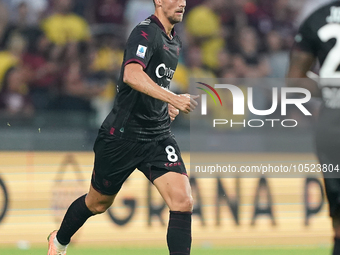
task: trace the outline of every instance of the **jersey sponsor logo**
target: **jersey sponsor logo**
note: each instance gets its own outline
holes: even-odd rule
[[[332,6],[330,9],[330,16],[326,17],[326,22],[331,23],[340,23],[340,7]]]
[[[157,77],[161,79],[162,77],[163,79],[164,75],[169,82],[173,77],[175,71],[170,68],[166,67],[167,66],[163,63],[159,65],[158,65],[155,71]]]
[[[142,45],[138,45],[138,48],[136,54],[137,56],[144,59],[145,58],[145,54],[146,54],[147,47]]]
[[[147,41],[148,39],[148,34],[146,32],[142,31],[141,32],[141,36],[143,36]]]

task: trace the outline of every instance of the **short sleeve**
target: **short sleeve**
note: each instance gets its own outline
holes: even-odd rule
[[[138,25],[132,32],[127,42],[126,49],[125,53],[124,66],[132,62],[138,63],[142,65],[144,70],[146,68],[157,46],[155,38],[156,36],[156,29],[148,25]]]
[[[295,36],[293,49],[305,52],[310,53],[315,56],[317,56],[317,44],[318,40],[316,32],[312,30],[310,25],[311,19],[307,19],[300,27],[297,35]]]

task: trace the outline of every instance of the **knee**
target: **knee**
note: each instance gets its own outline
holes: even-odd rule
[[[193,209],[193,199],[191,195],[187,195],[187,196],[178,197],[178,198],[174,200],[171,206],[170,210],[174,211],[178,211],[185,212],[192,211]]]
[[[98,192],[97,192],[91,185],[90,190],[85,199],[85,201],[86,205],[90,211],[94,214],[100,214],[105,212],[112,204],[116,196],[116,195],[109,196],[105,195],[103,195]]]
[[[98,215],[96,214],[101,214],[105,212],[106,212],[106,211],[111,205],[111,203],[96,203],[98,204],[89,205],[89,209],[92,213]]]

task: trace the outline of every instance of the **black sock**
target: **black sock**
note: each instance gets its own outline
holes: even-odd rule
[[[340,238],[334,238],[334,244],[333,253],[331,254],[336,255],[340,255]]]
[[[85,203],[85,200],[86,194],[85,194],[74,201],[70,206],[67,211],[61,224],[60,228],[57,233],[57,239],[59,243],[63,245],[67,245],[70,241],[71,238],[75,233],[85,222],[88,218],[94,215],[87,207]]]
[[[192,212],[186,212],[170,211],[170,215],[167,236],[167,241],[170,254],[185,254],[189,255],[190,253],[192,236],[191,238],[191,222]]]

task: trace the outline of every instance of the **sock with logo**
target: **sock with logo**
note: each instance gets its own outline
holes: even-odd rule
[[[185,254],[189,255],[190,253],[192,237],[191,236],[191,224],[192,212],[188,212],[170,211],[170,215],[167,236],[167,241],[170,255],[175,254]]]
[[[71,238],[81,226],[85,223],[88,218],[94,215],[88,208],[86,205],[85,200],[86,194],[77,199],[71,204],[66,213],[59,229],[56,236],[58,242],[62,245],[66,245],[70,242]]]

